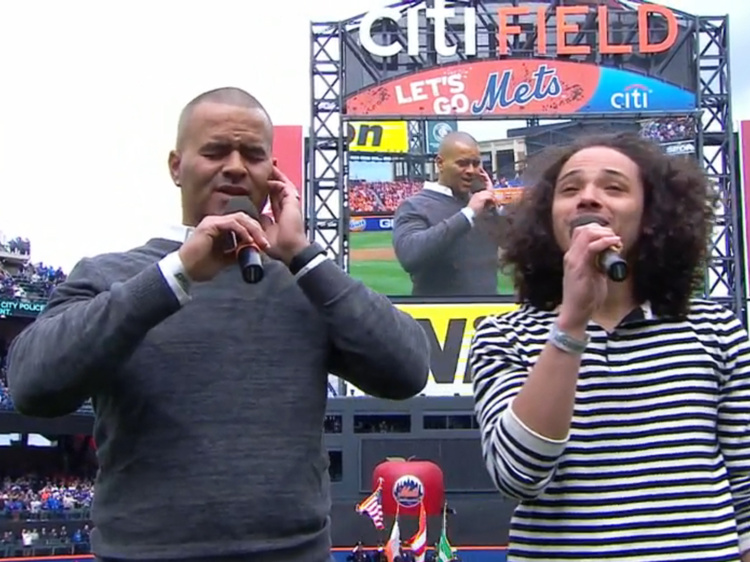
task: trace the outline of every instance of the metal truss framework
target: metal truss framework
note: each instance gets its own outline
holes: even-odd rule
[[[732,131],[729,59],[728,17],[693,16],[675,11],[697,39],[693,58],[698,86],[697,132],[696,149],[701,164],[718,190],[720,201],[716,215],[716,225],[710,246],[710,258],[706,273],[705,295],[728,306],[744,321],[747,317],[744,282],[744,260],[741,243],[741,200],[735,164],[735,149]],[[344,110],[344,49],[346,42],[351,42],[349,32],[359,24],[360,17],[331,23],[313,23],[311,29],[311,118],[307,191],[309,232],[314,239],[323,245],[340,266],[349,270],[349,212],[347,191],[348,155],[344,131],[347,119]],[[410,177],[416,180],[425,179],[425,154],[424,122],[407,118],[411,153],[406,158]],[[526,116],[528,126],[538,125],[539,119],[556,118],[549,115]],[[411,57],[423,68],[434,66],[435,62],[421,57]],[[522,57],[529,46],[516,43],[511,48]],[[447,36],[458,39],[458,34],[448,26]],[[401,7],[405,9],[415,4],[414,0],[402,2]],[[583,25],[580,40],[592,30]],[[656,66],[666,66],[671,61],[669,56]],[[479,11],[478,22],[490,17]],[[636,36],[632,30],[630,39]]]

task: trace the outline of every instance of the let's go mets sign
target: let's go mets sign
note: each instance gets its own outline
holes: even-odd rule
[[[432,116],[436,115],[473,116],[493,115],[516,116],[533,115],[620,114],[695,110],[696,98],[694,93],[658,79],[619,69],[590,64],[548,59],[512,59],[508,60],[492,60],[443,66],[390,80],[349,96],[346,101],[346,113],[353,116]]]

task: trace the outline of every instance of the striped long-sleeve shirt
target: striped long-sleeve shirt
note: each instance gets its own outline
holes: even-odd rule
[[[733,314],[715,303],[696,299],[685,321],[648,317],[624,323],[610,333],[592,323],[588,329],[590,343],[582,358],[569,437],[558,442],[534,433],[513,412],[512,403],[542,351],[556,315],[526,305],[513,312],[484,320],[475,333],[469,360],[473,371],[476,408],[487,469],[502,495],[521,500],[512,518],[508,556],[509,562],[593,560],[653,562],[671,561],[738,562],[741,553],[750,549],[750,347],[747,334]]]

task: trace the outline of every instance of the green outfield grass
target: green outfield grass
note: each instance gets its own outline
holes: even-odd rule
[[[403,270],[394,257],[391,240],[391,232],[351,232],[350,237],[350,253],[349,268],[351,276],[360,280],[377,292],[390,296],[397,296],[410,295],[412,287],[410,278]],[[512,282],[505,276],[500,274],[498,282],[498,290],[500,295],[513,295]],[[370,256],[363,256],[361,251],[365,251]]]

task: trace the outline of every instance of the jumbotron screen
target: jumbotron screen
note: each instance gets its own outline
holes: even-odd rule
[[[407,144],[405,122],[353,123],[354,134],[350,134],[350,151],[348,189],[350,215],[349,260],[350,274],[378,292],[394,297],[412,296],[413,285],[410,276],[396,257],[393,242],[393,218],[400,205],[423,189],[425,181],[409,179],[405,157]],[[483,167],[490,177],[500,200],[506,193],[508,201],[518,196],[528,182],[525,172],[527,164],[542,155],[546,148],[571,142],[581,135],[622,131],[637,133],[661,145],[667,154],[695,157],[696,122],[693,116],[644,119],[618,123],[604,120],[572,120],[531,127],[509,128],[503,138],[483,138],[478,135]],[[433,159],[442,134],[455,130],[471,131],[476,128],[472,123],[445,120],[425,122],[426,144],[430,151],[425,168],[429,181],[438,179]],[[498,246],[497,292],[486,296],[512,296],[514,292],[509,272],[500,268],[503,248]],[[445,255],[445,267],[451,267],[451,255]],[[455,297],[477,296],[456,291]],[[375,148],[382,151],[377,159],[372,157]],[[367,147],[368,156],[360,156],[363,147]]]

